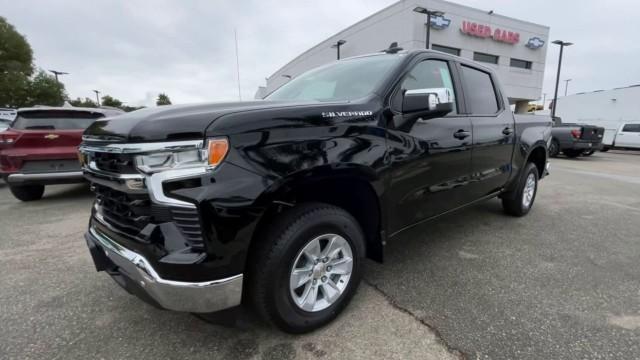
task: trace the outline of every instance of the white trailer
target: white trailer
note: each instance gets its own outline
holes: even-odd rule
[[[636,123],[640,122],[640,84],[626,87],[611,89],[613,90],[599,90],[591,92],[579,93],[558,98],[558,102],[556,111],[556,115],[562,118],[562,123],[580,123],[604,127],[605,131],[603,139],[603,144],[609,148],[614,144],[617,133],[625,123]]]

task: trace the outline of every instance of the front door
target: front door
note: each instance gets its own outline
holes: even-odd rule
[[[471,165],[472,127],[468,116],[458,113],[458,104],[454,103],[454,110],[445,117],[426,119],[419,119],[409,131],[390,130],[388,139],[391,170],[388,198],[390,202],[389,227],[391,235],[406,227],[465,204],[469,200],[465,193],[470,174]],[[450,62],[443,60],[429,59],[417,63],[402,81],[396,95],[402,94],[403,90],[441,88],[448,88],[454,96],[457,92],[454,85]]]
[[[622,126],[615,139],[615,146],[622,147],[627,147],[640,148],[640,123],[636,124],[626,124]]]

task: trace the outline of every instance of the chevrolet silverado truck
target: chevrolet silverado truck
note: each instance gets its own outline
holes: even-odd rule
[[[5,131],[0,132],[0,176],[8,184],[13,196],[22,201],[32,201],[42,198],[46,185],[77,183],[85,182],[78,158],[78,147],[82,140],[83,131],[96,119],[123,113],[119,110],[71,107],[35,107],[18,109],[16,117]]]
[[[548,152],[550,157],[556,157],[561,153],[570,158],[575,158],[581,155],[590,156],[598,150],[602,150],[602,142],[605,128],[596,126],[583,124],[563,123],[560,117],[555,117],[552,132],[552,137]]]
[[[97,270],[104,271],[129,292],[158,307],[176,311],[206,314],[248,303],[266,320],[287,332],[300,333],[314,330],[335,318],[348,305],[362,277],[365,257],[382,262],[385,243],[434,218],[491,198],[500,197],[506,214],[524,216],[531,210],[541,178],[547,174],[547,150],[551,129],[551,118],[513,114],[495,71],[468,60],[433,51],[392,51],[344,59],[307,71],[259,101],[166,106],[141,110],[111,119],[99,119],[85,131],[79,152],[85,175],[97,195],[85,238]]]

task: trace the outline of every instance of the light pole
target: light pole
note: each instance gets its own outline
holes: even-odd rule
[[[423,7],[417,7],[413,8],[413,11],[419,13],[427,15],[427,22],[426,24],[427,28],[426,35],[425,48],[428,49],[430,48],[430,39],[431,17],[433,16],[438,17],[444,15],[444,12],[435,10],[431,11]]]
[[[340,58],[340,47],[346,43],[348,41],[340,39],[342,40],[339,40],[334,44],[331,45],[331,48],[336,48],[337,50],[337,60],[341,59]]]
[[[568,87],[568,83],[573,79],[566,79],[562,81],[566,82],[565,83],[565,89],[564,96],[567,96]]]
[[[53,73],[55,76],[56,81],[59,87],[60,84],[58,76],[61,75],[65,75],[69,74],[69,73],[50,69],[49,72]]]
[[[553,104],[551,116],[555,117],[557,105],[557,101],[558,89],[560,77],[561,67],[562,63],[563,49],[566,46],[570,46],[574,44],[570,42],[565,42],[560,40],[556,40],[552,42],[552,43],[560,46],[559,59],[555,87]]]
[[[99,97],[100,91],[96,90],[95,90],[92,91],[95,92],[96,96],[96,101],[98,108],[100,105]]]

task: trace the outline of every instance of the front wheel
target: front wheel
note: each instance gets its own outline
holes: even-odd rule
[[[507,214],[520,217],[526,215],[532,207],[536,196],[539,178],[538,170],[534,163],[528,163],[524,169],[524,173],[520,180],[514,193],[503,196],[502,201],[503,209]]]
[[[365,249],[364,236],[358,222],[348,213],[342,209],[331,205],[319,203],[308,203],[299,205],[280,214],[251,256],[251,268],[249,272],[249,293],[257,312],[266,320],[289,333],[302,333],[314,330],[333,320],[346,306],[354,295],[362,276],[362,266]]]
[[[10,185],[10,190],[14,197],[22,201],[32,201],[41,199],[44,193],[45,185],[24,185],[20,186]]]

